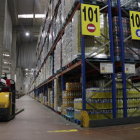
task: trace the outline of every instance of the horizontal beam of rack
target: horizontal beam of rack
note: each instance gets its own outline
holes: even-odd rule
[[[47,60],[50,55],[51,55],[55,48],[58,42],[61,38],[61,37],[63,34],[65,29],[68,24],[72,19],[75,13],[80,7],[80,1],[77,6],[75,8],[70,17],[61,31],[61,32],[58,37],[55,43],[48,54],[43,63],[37,74],[35,78],[36,79],[38,75],[41,70],[42,66],[43,67]]]
[[[29,92],[35,91],[34,90],[39,88],[47,84],[53,80],[56,79],[61,76],[65,74],[73,69],[79,67],[77,66],[81,66],[82,61],[80,60],[77,62],[76,63],[65,70],[61,72],[55,76],[53,77],[49,80],[45,82],[44,82],[33,90]]]

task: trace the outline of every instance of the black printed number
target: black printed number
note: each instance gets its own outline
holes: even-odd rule
[[[87,11],[88,13],[88,20],[91,22],[93,22],[94,18],[94,15],[97,23],[98,21],[98,12],[96,7],[94,11],[93,11],[92,7],[89,7],[87,10],[86,5],[83,10],[84,16],[84,20],[87,21]]]

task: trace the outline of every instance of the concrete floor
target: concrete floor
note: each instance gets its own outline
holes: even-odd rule
[[[92,128],[84,129],[74,123],[71,123],[55,113],[46,107],[42,105],[28,96],[25,96],[18,100],[17,101],[17,107],[19,108],[23,108],[26,110],[18,115],[17,115],[15,119],[9,122],[1,122],[0,125],[0,140],[87,140],[85,139],[92,140],[140,140],[140,124],[127,125],[123,126],[114,126],[108,127]]]

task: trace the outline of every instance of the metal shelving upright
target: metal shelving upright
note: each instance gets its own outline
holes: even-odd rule
[[[116,94],[115,77],[115,69],[114,52],[113,38],[112,21],[112,16],[111,5],[111,1],[109,0],[108,1],[105,6],[100,9],[100,11],[108,7],[108,15],[109,31],[109,37],[111,38],[107,40],[110,40],[106,43],[110,43],[110,61],[113,65],[113,73],[111,74],[111,78],[109,82],[109,83],[112,82],[112,98],[113,114],[113,118],[116,118]],[[81,52],[82,56],[82,68],[81,66],[82,72],[82,99],[83,109],[85,112],[86,108],[86,102],[88,105],[87,100],[90,98],[86,99],[86,82],[85,65],[85,61],[99,71],[99,69],[94,66],[94,65],[90,63],[88,59],[86,59],[85,54],[85,44],[84,37],[81,33],[81,38],[82,42],[81,40],[82,54]],[[99,91],[103,89],[101,87],[100,89],[97,93],[96,91],[93,96],[96,94],[98,94]],[[89,104],[91,106],[96,110],[97,109],[93,106]],[[85,1],[81,0],[81,4]],[[100,48],[106,45],[105,43],[104,45],[100,47]],[[103,37],[108,38],[106,37],[102,34]],[[109,118],[109,117],[104,114],[105,116]],[[91,54],[94,53],[93,51]],[[99,112],[102,113],[103,115],[103,112]],[[107,85],[108,84],[104,85],[107,86]],[[97,110],[99,111],[98,108]],[[104,3],[105,5],[105,2]]]
[[[125,4],[126,6],[127,4],[132,2],[131,0],[126,2],[122,4],[121,5],[121,1],[119,0],[117,0],[118,10],[119,22],[120,34],[120,38],[121,52],[122,68],[122,72],[123,88],[123,110],[124,118],[129,117],[132,117],[139,109],[139,108],[129,116],[128,117],[127,111],[127,98],[126,83],[128,83],[130,85],[139,92],[140,95],[140,90],[128,81],[127,80],[128,78],[133,77],[133,74],[131,74],[127,76],[126,77],[125,68],[125,64],[128,63],[125,58],[125,51],[124,53],[125,47],[126,47],[136,54],[137,55],[139,56],[139,54],[135,52],[136,51],[131,48],[130,47],[128,44],[124,47],[126,41],[132,37],[132,35],[129,36],[125,39],[124,40],[123,33],[122,19],[123,15],[122,17],[122,12],[124,12],[127,16],[128,18],[129,16],[129,11],[138,11],[138,8],[137,10],[129,9],[124,8]],[[138,63],[138,69],[140,69],[140,62],[135,61],[134,59],[133,61],[131,60],[130,59],[129,63],[137,64]]]

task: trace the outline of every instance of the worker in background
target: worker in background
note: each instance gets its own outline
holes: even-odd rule
[[[6,86],[8,87],[11,87],[11,84],[9,79],[7,79],[7,74],[6,73],[2,73],[1,78],[2,80],[3,78],[6,82]]]

